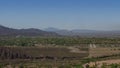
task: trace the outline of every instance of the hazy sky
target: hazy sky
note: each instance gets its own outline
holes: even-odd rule
[[[120,30],[120,0],[0,0],[0,24],[6,26],[16,28],[28,28],[32,27],[33,28],[37,28],[44,29],[42,28],[52,27],[64,29],[85,29],[102,30]]]

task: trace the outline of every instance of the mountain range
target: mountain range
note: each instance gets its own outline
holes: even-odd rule
[[[0,36],[43,36],[47,37],[51,36],[49,37],[53,36],[57,37],[62,36],[72,36],[87,37],[120,37],[120,31],[119,30],[113,31],[104,31],[100,30],[102,31],[98,30],[85,30],[77,29],[71,30],[61,29],[50,27],[51,28],[41,29],[43,30],[34,28],[22,29],[16,29],[7,27],[0,25]]]
[[[49,28],[44,29],[44,31],[53,32],[54,32],[60,35],[69,36],[74,36],[87,37],[120,37],[120,31],[118,30],[104,31],[106,30],[92,30],[80,29],[76,29],[72,30],[60,29],[51,27]]]
[[[33,28],[25,29],[16,29],[7,27],[0,25],[0,36],[59,36],[57,33],[53,32],[49,32],[38,29]]]

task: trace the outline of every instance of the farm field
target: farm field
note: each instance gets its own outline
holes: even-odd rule
[[[95,57],[106,56],[113,55],[120,54],[120,47],[100,47],[98,48],[90,48],[89,51],[89,57]]]
[[[95,38],[86,38],[82,39],[78,38],[10,38],[12,39],[8,38],[10,39],[0,39],[3,41],[0,41],[1,42],[0,51],[0,64],[1,68],[21,68],[19,67],[26,68],[83,68],[83,67],[85,68],[85,64],[90,64],[91,66],[91,62],[93,64],[92,66],[96,65],[93,63],[97,62],[99,62],[101,63],[101,67],[103,63],[100,62],[104,61],[102,60],[110,61],[108,60],[113,60],[120,59],[120,54],[119,39],[116,39],[119,41],[113,40],[115,39]],[[120,65],[117,62],[113,64],[115,64]],[[106,66],[109,67],[112,63],[108,65]],[[71,44],[67,42],[71,41]],[[117,44],[113,44],[113,43],[117,42]],[[106,41],[108,42],[103,42]],[[99,63],[98,66],[100,65]],[[96,43],[95,41],[96,39]],[[112,40],[112,44],[111,43]],[[99,45],[98,43],[99,41]],[[108,62],[104,62],[106,63]],[[57,40],[59,41],[56,41]],[[11,45],[8,45],[9,44]]]
[[[6,66],[10,67],[14,67],[12,66],[19,67],[21,65],[23,65],[24,68],[25,66],[29,68],[30,67],[34,67],[34,68],[42,66],[40,67],[46,67],[48,68],[49,66],[54,67],[58,67],[63,66],[70,65],[72,64],[73,66],[77,64],[81,64],[80,60],[89,55],[88,50],[89,49],[83,48],[82,47],[81,51],[79,47],[79,54],[78,51],[77,53],[78,49],[73,51],[74,48],[75,50],[75,47],[70,47],[73,49],[71,49],[67,47],[46,47],[48,46],[44,47],[24,47],[18,46],[20,47],[16,46],[12,47],[10,46],[6,46],[4,47],[0,47],[1,51],[0,50],[1,55],[0,53],[0,59],[1,57],[0,62],[1,66],[8,67]],[[18,55],[19,54],[21,55]]]
[[[101,65],[105,63],[107,67],[111,64],[113,63],[116,64],[116,63],[119,64],[119,57],[120,57],[119,55],[117,56],[112,56],[112,54],[120,54],[117,52],[119,52],[119,48],[102,48],[104,47],[98,48],[93,48],[89,49],[89,52],[88,49],[84,48],[77,47],[77,48],[72,46],[70,47],[37,47],[39,46],[35,47],[17,47],[13,46],[15,47],[0,47],[4,49],[4,48],[8,48],[9,51],[9,48],[16,52],[19,51],[18,53],[22,55],[25,54],[27,56],[31,56],[31,58],[26,58],[22,57],[24,58],[9,59],[5,59],[5,58],[0,61],[1,66],[10,67],[8,68],[13,68],[14,65],[17,68],[19,68],[21,66],[29,68],[29,67],[36,68],[36,67],[39,68],[45,68],[43,67],[47,68],[51,67],[51,68],[55,67],[56,68],[62,67],[66,68],[67,67],[72,67],[70,68],[74,67],[78,66],[78,67],[82,66],[82,62],[86,57],[90,57],[92,55],[95,57],[101,57],[94,60],[96,61],[90,61],[89,65],[92,66],[94,66],[96,62],[98,65],[98,67],[103,66]],[[83,62],[83,67],[85,67],[84,63]],[[102,61],[102,60],[106,60],[107,61]],[[110,50],[111,52],[110,54],[109,52]],[[113,53],[112,51],[115,50]],[[103,52],[106,51],[107,53]],[[108,56],[106,57],[103,56]],[[116,59],[114,60],[111,59]],[[102,57],[104,58],[101,58]]]

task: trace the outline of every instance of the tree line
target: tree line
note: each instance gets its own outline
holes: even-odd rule
[[[51,38],[47,37],[37,37],[33,38],[27,37],[22,37],[18,38],[7,38],[3,39],[5,38],[0,38],[0,46],[14,46],[12,45],[17,46],[34,46],[36,44],[45,44],[60,45],[72,45],[87,44],[120,44],[120,39],[118,38],[83,38],[69,37],[49,37]]]

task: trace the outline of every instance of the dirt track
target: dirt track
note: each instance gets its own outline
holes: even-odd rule
[[[81,51],[79,48],[75,47],[68,47],[69,50],[70,48],[70,52],[77,53],[87,53],[87,51]]]
[[[83,65],[84,67],[85,68],[85,67],[88,63],[90,67],[95,65],[96,63],[98,66],[98,68],[100,68],[104,62],[105,63],[108,65],[111,64],[120,64],[120,59],[114,59],[112,60],[107,60],[94,62],[87,63]]]

